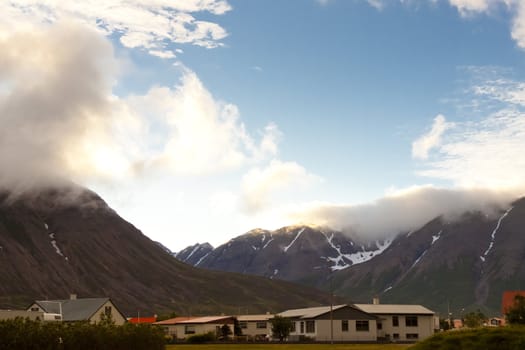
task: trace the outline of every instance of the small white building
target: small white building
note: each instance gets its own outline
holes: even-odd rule
[[[366,312],[352,305],[345,305],[327,306],[288,310],[278,314],[280,316],[292,319],[292,330],[288,339],[294,341],[303,338],[318,341],[377,341],[377,317]]]
[[[221,335],[223,326],[226,325],[230,328],[230,334],[233,335],[234,329],[234,316],[206,316],[204,317],[195,317],[184,320],[178,320],[169,325],[167,325],[170,333],[169,334],[180,340],[185,339],[193,335],[200,334],[212,333],[217,336]],[[162,324],[159,322],[155,323],[156,324]]]
[[[275,316],[271,314],[259,314],[257,315],[243,315],[237,316],[237,320],[242,331],[242,335],[257,341],[262,340],[266,340],[270,338],[272,334],[272,328],[270,320]]]
[[[439,321],[435,316],[434,312],[420,305],[384,304],[379,304],[379,300],[375,300],[373,304],[355,304],[356,307],[367,313],[377,317],[377,338],[393,341],[418,341],[433,335],[436,329],[439,329]]]

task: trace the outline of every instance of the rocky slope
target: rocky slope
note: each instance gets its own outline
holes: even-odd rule
[[[72,185],[60,189],[54,188],[28,193],[14,198],[4,191],[0,196],[0,308],[25,307],[34,299],[67,298],[70,293],[76,293],[80,297],[110,296],[125,313],[134,314],[138,311],[144,314],[169,310],[184,314],[214,313],[218,312],[233,313],[241,308],[250,312],[277,311],[295,306],[313,305],[329,301],[326,293],[278,281],[238,274],[204,270],[179,262],[161,247],[119,216],[95,193]]]
[[[305,284],[313,284],[327,275],[329,271],[344,269],[349,266],[367,261],[390,245],[389,241],[374,242],[366,244],[360,244],[345,236],[340,232],[324,229],[318,229],[305,226],[292,226],[273,231],[257,229],[235,238],[211,251],[209,246],[196,245],[188,247],[175,256],[189,262],[188,256],[190,251],[195,266],[216,270],[238,272],[297,282]]]
[[[383,300],[391,302],[402,302],[411,301],[425,304],[444,313],[449,309],[459,318],[462,309],[469,310],[480,308],[489,314],[499,314],[503,290],[525,289],[525,199],[521,199],[495,217],[489,217],[481,213],[465,213],[459,220],[447,221],[442,218],[437,218],[418,230],[408,234],[399,235],[385,252],[366,263],[341,272],[334,276],[334,284],[338,293],[351,296],[355,299],[366,300],[373,296],[380,296]]]
[[[275,231],[255,230],[234,239],[199,258],[199,266],[211,269],[240,272],[299,282],[320,288],[329,289],[331,284],[337,294],[359,302],[368,302],[374,297],[379,297],[386,302],[401,303],[421,303],[444,314],[450,310],[459,316],[462,309],[473,310],[480,308],[487,313],[497,315],[500,309],[501,297],[504,290],[525,289],[525,198],[493,216],[488,216],[479,212],[468,212],[453,220],[438,217],[415,231],[398,234],[393,240],[360,244],[336,231],[303,227],[289,227]]]

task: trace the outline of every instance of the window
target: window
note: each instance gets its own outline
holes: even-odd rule
[[[185,334],[195,334],[195,326],[193,325],[185,325]]]
[[[300,333],[304,333],[304,323],[302,320],[300,323]]]
[[[381,322],[377,322],[377,328],[378,330],[382,330],[382,323]]]
[[[296,322],[293,322],[292,320],[291,325],[290,333],[295,333],[296,331]]]
[[[416,333],[407,333],[406,336],[407,341],[408,339],[415,340],[413,339],[418,339],[418,334]]]
[[[311,320],[310,321],[306,321],[306,333],[315,333],[315,321]]]
[[[392,320],[393,327],[398,327],[399,325],[399,320],[398,316],[394,316],[393,315]]]
[[[37,307],[33,307],[32,306],[31,311],[39,311],[39,308]]]
[[[357,320],[356,323],[356,331],[364,331],[368,332],[369,330],[369,321],[367,320]]]
[[[398,340],[399,338],[399,333],[393,333],[393,338],[394,340]]]
[[[264,321],[258,321],[260,322],[256,322],[256,328],[259,329],[266,329],[267,327],[267,323]]]
[[[239,327],[242,329],[247,329],[247,322],[245,321],[240,321],[239,323]]]
[[[106,306],[105,309],[104,313],[106,314],[104,315],[110,316],[112,312],[112,310],[111,306]]]
[[[348,320],[342,320],[341,323],[341,328],[342,332],[348,332],[349,330]]]
[[[405,323],[407,327],[417,327],[418,325],[418,320],[417,316],[406,316],[405,319]]]

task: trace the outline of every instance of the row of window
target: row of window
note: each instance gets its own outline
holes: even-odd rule
[[[256,328],[259,329],[266,329],[267,327],[267,322],[265,321],[260,321],[256,322]],[[243,329],[247,329],[247,321],[240,321],[239,324],[240,328]]]
[[[303,321],[299,322],[300,330],[300,334],[309,333],[315,333],[315,321],[310,320],[308,321]],[[356,320],[356,331],[360,331],[369,332],[369,320]],[[405,325],[408,327],[418,327],[418,320],[417,316],[405,316]],[[341,332],[349,332],[349,320],[341,320]],[[256,329],[267,329],[267,322],[256,322]],[[392,323],[393,327],[399,327],[399,320],[398,316],[392,316]],[[186,326],[185,333],[188,334],[195,334],[194,326]],[[417,339],[417,334],[413,333],[406,334],[407,339]],[[242,329],[247,329],[247,323],[245,320],[238,323]],[[291,331],[292,333],[296,332],[296,323],[292,321],[292,327]],[[382,325],[380,322],[376,324],[378,329],[382,329]],[[400,335],[395,333],[393,333],[394,339]],[[110,309],[108,313],[112,313]]]
[[[416,316],[405,316],[405,326],[408,327],[417,327],[418,325],[418,317]],[[399,317],[397,316],[392,316],[392,323],[393,327],[398,327],[399,325]]]

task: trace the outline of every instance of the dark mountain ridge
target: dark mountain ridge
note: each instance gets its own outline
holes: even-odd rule
[[[337,231],[307,227],[289,227],[274,231],[256,230],[235,238],[210,252],[198,263],[201,267],[259,275],[298,282],[327,290],[331,284],[338,295],[347,297],[356,302],[368,302],[374,297],[379,297],[386,302],[397,303],[421,303],[446,315],[449,309],[459,317],[461,310],[474,310],[478,308],[489,314],[499,315],[503,290],[525,289],[525,199],[519,199],[492,217],[480,212],[467,212],[453,219],[438,217],[412,232],[400,233],[390,240],[360,244]],[[275,241],[264,247],[268,243],[265,237],[272,237]],[[274,250],[269,249],[273,243]]]
[[[67,298],[71,292],[81,297],[110,296],[124,312],[128,314],[168,311],[174,311],[180,314],[235,313],[240,309],[252,312],[274,312],[294,306],[315,305],[328,302],[329,296],[325,293],[284,282],[259,277],[201,269],[179,262],[161,247],[119,216],[95,193],[74,185],[59,188],[49,188],[14,196],[4,190],[0,195],[0,308],[24,307],[36,299],[54,299]]]

